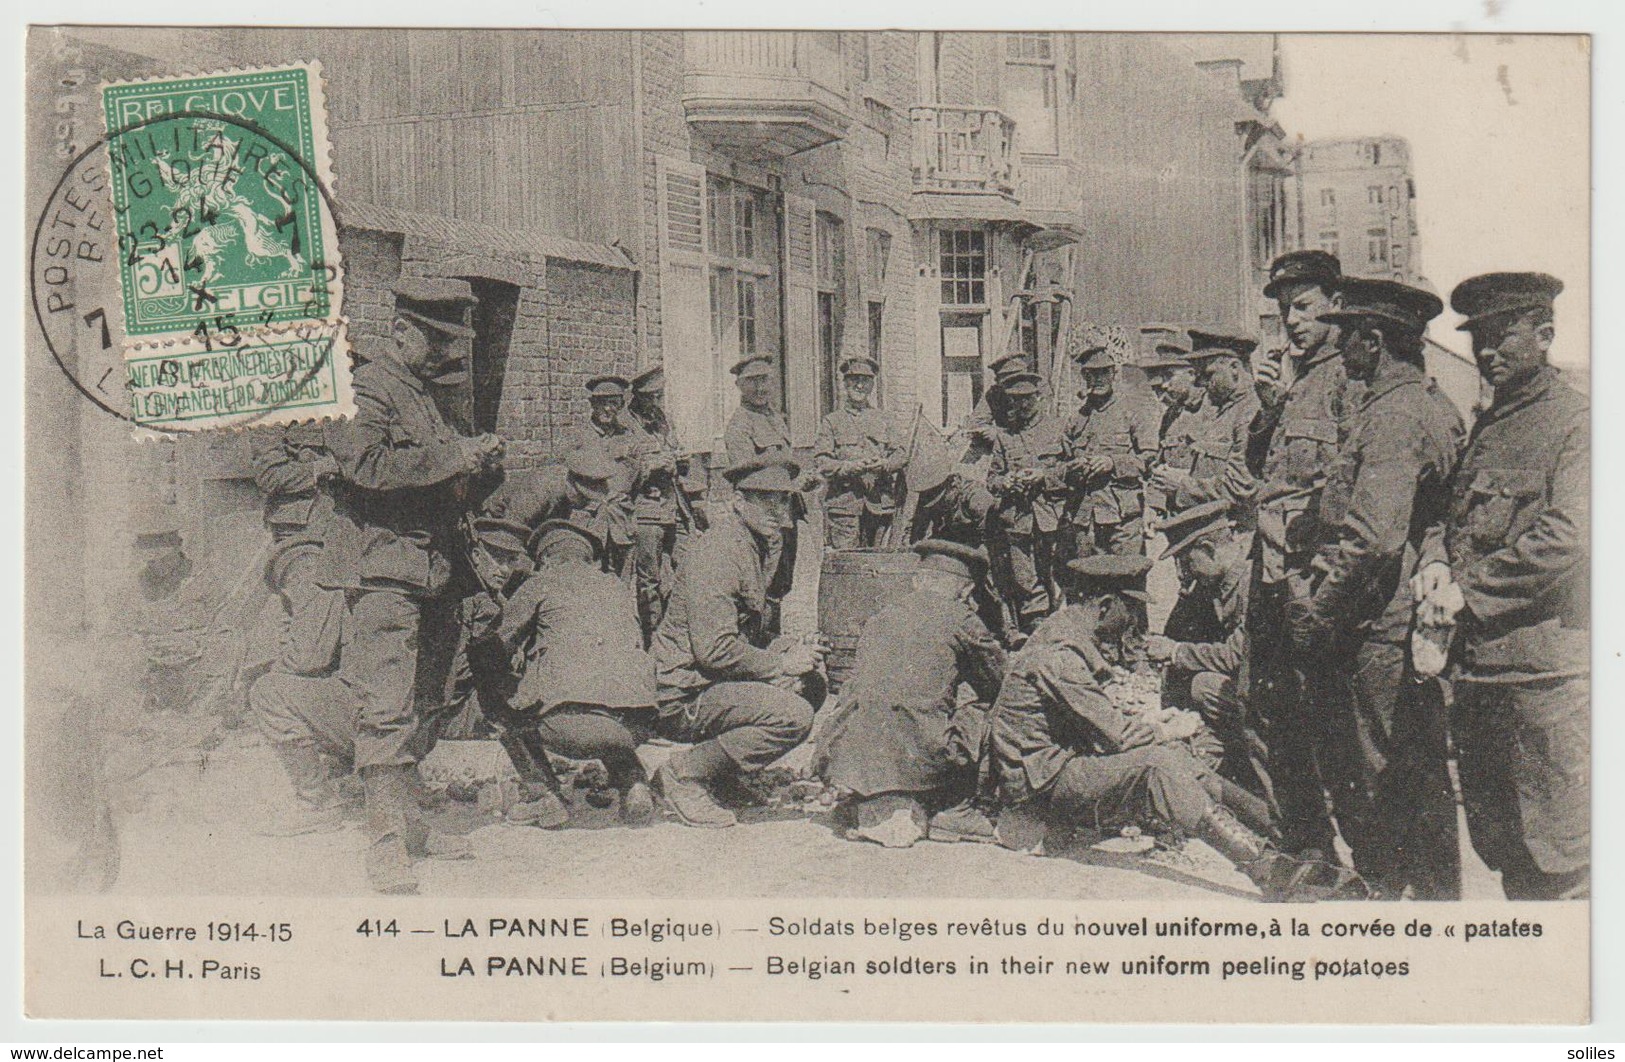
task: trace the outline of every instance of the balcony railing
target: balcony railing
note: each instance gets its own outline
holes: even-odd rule
[[[750,155],[784,155],[840,139],[846,128],[846,86],[838,33],[771,31],[691,31],[684,34],[685,51],[683,97],[688,123],[723,146]]]
[[[913,165],[914,191],[944,194],[975,194],[1013,197],[1016,185],[1015,121],[996,109],[966,106],[934,105],[911,108],[914,155]]]

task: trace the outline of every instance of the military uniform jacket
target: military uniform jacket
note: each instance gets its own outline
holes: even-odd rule
[[[1127,717],[1107,698],[1096,675],[1105,666],[1083,609],[1070,605],[1045,620],[1011,662],[993,710],[990,741],[1000,790],[1007,803],[1018,804],[1047,791],[1068,762],[1077,756],[1120,752],[1128,725]]]
[[[323,426],[318,424],[293,424],[279,430],[263,428],[250,432],[250,450],[256,485],[265,495],[264,511],[266,526],[286,532],[320,528],[331,514],[332,499],[319,490],[314,470],[317,460],[328,453]]]
[[[1589,672],[1589,407],[1587,399],[1564,383],[1558,370],[1547,368],[1518,393],[1502,396],[1478,419],[1451,484],[1447,518],[1428,535],[1424,560],[1447,560],[1465,599],[1457,642],[1462,681],[1517,682],[1583,675]]]
[[[676,575],[675,588],[652,643],[662,703],[683,699],[719,681],[767,681],[777,676],[781,655],[766,649],[767,572],[764,566],[769,551],[732,508],[724,510],[697,539]]]
[[[654,664],[644,649],[634,594],[625,582],[587,563],[546,564],[523,582],[504,605],[498,634],[506,650],[524,662],[511,708],[542,715],[565,703],[623,709],[653,709],[657,703]]]
[[[1245,501],[1253,495],[1256,486],[1246,460],[1251,426],[1260,409],[1258,400],[1249,388],[1241,391],[1225,404],[1219,406],[1210,396],[1205,400],[1192,425],[1190,472],[1193,478],[1192,485],[1176,492],[1173,511],[1181,511],[1199,504],[1224,498],[1234,501]]]
[[[1304,571],[1320,538],[1319,513],[1320,492],[1339,445],[1342,425],[1351,410],[1350,387],[1340,355],[1325,349],[1295,365],[1296,375],[1279,410],[1259,410],[1249,430],[1248,466],[1260,483],[1257,491],[1258,547],[1264,583],[1281,582],[1289,571]]]
[[[735,466],[766,455],[788,455],[792,452],[788,424],[783,414],[777,411],[762,413],[742,405],[732,415],[724,433],[724,443],[729,466]]]
[[[379,357],[354,370],[356,417],[328,431],[328,442],[342,475],[336,506],[345,529],[327,544],[334,586],[386,585],[424,593],[439,592],[452,576],[449,555],[457,519],[464,507],[465,458],[456,438],[419,379],[393,357]]]
[[[607,430],[590,421],[572,435],[569,445],[570,450],[594,449],[598,451],[618,468],[618,473],[608,481],[610,494],[623,498],[630,511],[632,491],[637,477],[639,433],[619,422],[611,429]]]
[[[1081,523],[1114,525],[1135,520],[1143,515],[1143,486],[1147,471],[1160,450],[1160,416],[1156,410],[1136,401],[1134,395],[1118,390],[1104,404],[1096,406],[1091,398],[1074,417],[1066,431],[1071,460],[1079,460],[1101,455],[1111,459],[1112,467],[1106,474],[1085,479],[1081,470],[1074,474],[1078,487],[1072,507]]]
[[[1057,531],[1067,494],[1065,471],[1071,453],[1061,426],[1056,418],[1041,412],[1023,426],[996,426],[991,429],[991,452],[987,488],[996,499],[995,518],[1008,535],[1022,537]],[[1027,468],[1043,473],[1043,483],[1035,493],[1011,489],[1011,474]]]
[[[1176,644],[1171,661],[1173,667],[1192,672],[1213,672],[1235,679],[1238,694],[1246,697],[1249,657],[1247,638],[1247,621],[1253,568],[1249,549],[1241,549],[1238,561],[1225,572],[1212,594],[1213,610],[1224,638],[1213,642],[1181,642]]]
[[[986,705],[997,696],[1005,663],[1001,646],[968,605],[932,591],[915,590],[888,603],[866,622],[858,642],[854,676],[841,690],[841,700],[823,743],[828,760],[827,781],[864,796],[893,792],[925,792],[942,784],[950,767],[957,688],[967,682]]]
[[[677,473],[681,451],[677,435],[669,423],[662,418],[652,424],[636,423],[632,448],[634,465],[633,502],[634,519],[639,523],[676,524],[678,515],[676,492],[679,488]]]
[[[1177,406],[1163,410],[1160,420],[1158,466],[1185,472],[1190,471],[1194,458],[1192,447],[1200,403],[1194,409],[1182,400]],[[1169,498],[1163,491],[1147,484],[1145,496],[1147,507],[1162,512],[1169,512]]]
[[[1400,362],[1371,382],[1351,423],[1349,435],[1333,463],[1320,502],[1323,537],[1313,566],[1321,575],[1309,604],[1311,626],[1325,632],[1359,631],[1372,638],[1398,645],[1408,635],[1413,609],[1409,585],[1426,531],[1445,513],[1449,472],[1454,465],[1462,434],[1461,417],[1421,369]]]
[[[824,509],[829,512],[855,515],[866,510],[875,514],[890,514],[896,507],[896,475],[907,463],[908,455],[896,438],[889,419],[883,411],[870,407],[856,411],[843,407],[826,415],[820,425],[815,445],[816,468],[827,484]],[[879,458],[882,464],[879,472],[853,472],[841,470],[843,466],[867,458]]]

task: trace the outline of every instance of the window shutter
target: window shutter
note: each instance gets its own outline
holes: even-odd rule
[[[816,242],[815,229],[816,207],[813,200],[786,194],[785,201],[786,252],[784,344],[785,382],[785,407],[794,446],[809,446],[814,443],[819,420],[818,359],[816,324]]]
[[[680,159],[661,156],[658,160],[657,177],[659,208],[662,351],[666,375],[668,413],[685,451],[710,451],[721,426],[715,423],[713,396],[717,393],[710,324],[709,292],[705,258],[706,241],[705,168]]]

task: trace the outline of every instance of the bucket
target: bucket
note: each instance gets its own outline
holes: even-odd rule
[[[822,561],[818,599],[818,629],[831,646],[826,662],[831,693],[837,691],[855,667],[857,644],[864,624],[891,598],[910,591],[918,557],[909,547],[826,551]]]

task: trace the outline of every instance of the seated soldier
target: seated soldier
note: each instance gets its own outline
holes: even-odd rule
[[[1245,717],[1247,643],[1246,622],[1252,572],[1251,534],[1236,531],[1231,502],[1221,499],[1195,506],[1160,525],[1171,541],[1162,558],[1176,560],[1183,587],[1180,606],[1213,617],[1212,638],[1199,641],[1151,634],[1146,640],[1146,654],[1153,662],[1165,662],[1164,704],[1197,712],[1222,745],[1220,774],[1261,796],[1267,794],[1262,766],[1266,759],[1261,738]]]
[[[1118,598],[1141,579],[1151,562],[1143,556],[1093,555],[1065,565],[1069,605],[1043,622],[1012,662],[993,711],[991,742],[996,775],[1006,807],[999,817],[998,840],[1015,850],[1038,850],[1049,828],[1175,827],[1210,844],[1259,885],[1267,900],[1308,900],[1320,895],[1307,884],[1310,869],[1276,851],[1222,806],[1220,781],[1150,717],[1126,713],[1105,696],[1101,681],[1108,671],[1104,654],[1132,628],[1133,607]]]
[[[690,827],[725,828],[737,822],[733,812],[717,803],[710,787],[737,773],[759,771],[802,742],[811,728],[813,698],[822,699],[815,680],[825,650],[815,640],[767,639],[768,559],[777,555],[799,469],[792,457],[769,453],[732,466],[724,473],[736,489],[728,507],[717,513],[677,573],[675,588],[653,643],[659,686],[660,713],[654,728],[662,736],[694,746],[676,754],[656,773],[655,784],[676,816]]]
[[[636,749],[647,738],[657,703],[653,663],[644,651],[633,588],[601,568],[601,542],[585,527],[557,519],[543,523],[532,540],[537,569],[507,600],[493,639],[518,674],[516,688],[495,718],[504,730],[503,740],[531,797],[519,818],[545,828],[563,826],[570,817],[547,757],[549,750],[573,760],[601,760],[619,797],[621,821],[637,826],[648,822],[653,812],[652,799]]]
[[[363,699],[344,667],[345,592],[320,588],[309,569],[321,563],[322,546],[307,539],[291,538],[278,544],[267,564],[266,581],[283,602],[288,619],[280,659],[249,688],[249,704],[287,772],[300,804],[295,816],[273,821],[266,831],[288,834],[331,828],[342,815],[343,803],[328,762],[353,763]],[[466,839],[430,828],[415,802],[405,802],[406,823],[400,840],[410,858],[467,859],[473,852]],[[371,873],[375,888],[387,893],[416,893],[417,881],[409,867],[388,877]],[[376,847],[368,853],[370,873]]]
[[[841,691],[839,706],[822,742],[827,782],[850,793],[856,825],[847,835],[891,847],[907,847],[928,835],[937,840],[993,840],[992,824],[973,804],[985,747],[986,707],[997,694],[1004,666],[1004,650],[970,606],[973,588],[986,571],[986,554],[979,548],[941,540],[926,540],[913,547],[921,556],[911,592],[890,601],[865,623],[858,642],[855,674]],[[959,684],[969,683],[981,703],[959,704]]]

